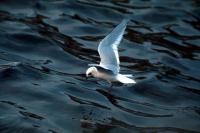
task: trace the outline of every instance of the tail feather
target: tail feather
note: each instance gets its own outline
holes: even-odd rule
[[[131,74],[123,74],[123,76],[131,78],[132,77],[134,76]]]
[[[117,75],[117,80],[122,83],[125,84],[135,84],[137,82],[134,80],[129,78],[124,75],[120,74]]]

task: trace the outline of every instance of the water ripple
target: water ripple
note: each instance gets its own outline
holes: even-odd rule
[[[92,0],[78,0],[74,1],[66,0],[49,0],[47,1],[35,0],[26,1],[22,0],[17,1],[13,0],[0,0],[0,7],[0,108],[0,131],[3,133],[13,132],[20,133],[27,132],[31,133],[40,132],[62,133],[69,132],[186,132],[191,133],[199,132],[200,112],[200,77],[200,29],[199,4],[198,0],[183,1],[179,0],[173,1],[141,0],[132,1],[130,0],[112,0],[106,1]],[[120,84],[116,84],[111,88],[107,82],[93,78],[87,80],[84,73],[87,68],[87,64],[98,63],[100,59],[97,51],[98,43],[125,17],[129,17],[130,21],[127,27],[122,44],[119,49],[122,73],[132,73],[137,82],[136,86],[124,86]]]

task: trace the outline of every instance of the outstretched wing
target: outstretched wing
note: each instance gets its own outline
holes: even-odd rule
[[[100,42],[98,49],[99,54],[101,59],[100,63],[100,67],[101,66],[105,68],[114,71],[112,72],[116,74],[118,73],[120,68],[119,65],[120,64],[118,50],[118,46],[120,43],[120,42],[122,39],[125,29],[127,25],[128,19],[124,19],[115,29]]]

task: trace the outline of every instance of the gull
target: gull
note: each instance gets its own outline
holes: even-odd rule
[[[100,56],[100,64],[90,64],[87,66],[91,66],[87,69],[86,73],[86,77],[93,77],[106,80],[110,83],[115,82],[119,82],[125,84],[134,84],[136,83],[135,80],[131,79],[132,75],[130,74],[121,74],[119,73],[120,69],[120,64],[118,50],[118,46],[120,43],[123,37],[124,32],[126,28],[128,21],[128,19],[123,19],[121,23],[109,34],[101,41],[98,47],[98,52]]]

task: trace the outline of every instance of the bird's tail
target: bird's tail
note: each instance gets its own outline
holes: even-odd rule
[[[131,74],[123,74],[123,76],[131,78],[134,76]]]
[[[134,80],[129,78],[124,75],[120,74],[117,75],[117,80],[122,83],[125,84],[135,84],[137,82]]]

